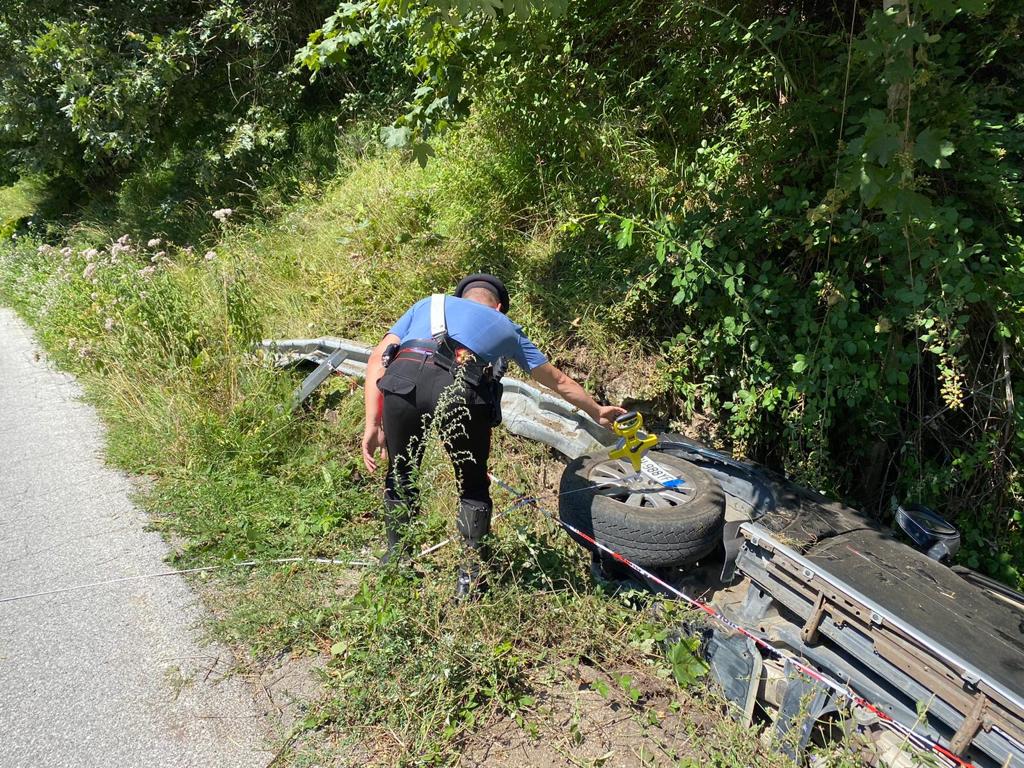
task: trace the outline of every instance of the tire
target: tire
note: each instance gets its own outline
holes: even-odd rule
[[[684,481],[680,489],[667,489],[653,481],[638,483],[629,488],[619,485],[600,487],[594,483],[632,473],[632,466],[627,462],[609,459],[608,451],[577,458],[566,467],[560,482],[559,514],[562,520],[638,565],[649,567],[663,567],[689,565],[714,551],[720,542],[725,508],[725,496],[720,486],[707,472],[685,460],[659,452],[649,454],[654,461]],[[595,552],[594,545],[570,531],[570,536],[585,548]]]

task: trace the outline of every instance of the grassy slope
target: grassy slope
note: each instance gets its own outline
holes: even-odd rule
[[[640,357],[609,331],[615,324],[599,314],[601,284],[591,265],[559,262],[558,221],[523,222],[512,171],[491,159],[485,135],[470,128],[460,134],[425,172],[389,153],[353,159],[334,182],[264,223],[225,226],[211,249],[146,242],[146,232],[115,248],[116,233],[97,225],[80,225],[55,247],[26,236],[0,246],[0,296],[29,319],[56,361],[78,374],[111,427],[109,457],[120,466],[155,477],[154,489],[142,500],[161,529],[174,536],[180,566],[269,557],[371,555],[379,546],[378,477],[366,477],[357,456],[362,404],[355,384],[336,378],[301,415],[282,408],[297,380],[247,355],[255,338],[331,334],[375,341],[403,306],[471,269],[494,268],[511,276],[517,318],[556,357],[600,378],[617,369],[638,370]],[[610,598],[589,581],[585,556],[548,522],[519,509],[496,525],[493,590],[480,604],[454,610],[449,604],[455,550],[446,548],[417,567],[364,570],[302,565],[224,572],[205,587],[217,614],[216,634],[248,652],[255,664],[286,651],[319,654],[325,661],[322,694],[283,753],[298,765],[331,754],[374,764],[453,763],[462,752],[489,760],[485,747],[500,733],[526,763],[563,759],[579,764],[624,764],[785,764],[721,717],[715,699],[692,695],[674,684],[660,644],[664,628],[683,618],[647,603]],[[550,493],[561,468],[545,450],[503,433],[498,436],[493,470],[522,487]],[[452,471],[441,461],[425,478],[426,507],[411,536],[419,545],[453,534]],[[1,197],[22,206],[29,198],[20,190]],[[618,712],[615,729],[601,712]]]

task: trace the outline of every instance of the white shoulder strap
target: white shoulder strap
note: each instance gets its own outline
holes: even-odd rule
[[[447,330],[445,312],[445,294],[433,294],[431,298],[430,316],[431,334],[434,340],[440,343],[447,334]]]

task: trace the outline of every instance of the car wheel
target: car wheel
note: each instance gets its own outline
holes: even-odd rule
[[[682,481],[678,487],[670,488],[647,478],[636,479],[630,462],[611,458],[607,451],[577,458],[566,467],[560,482],[559,514],[562,520],[616,552],[641,566],[658,567],[689,565],[712,552],[720,543],[725,506],[724,493],[716,481],[706,472],[688,461],[658,452],[650,452],[651,458]],[[584,547],[593,551],[595,547],[584,539],[570,532],[571,536]]]

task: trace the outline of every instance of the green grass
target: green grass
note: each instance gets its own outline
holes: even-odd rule
[[[35,178],[26,178],[9,187],[0,187],[0,239],[7,239],[15,232],[19,222],[33,213],[42,197],[42,181]]]
[[[359,461],[362,396],[354,382],[334,378],[298,413],[287,407],[298,378],[250,355],[256,338],[333,334],[374,342],[407,304],[474,269],[494,269],[510,277],[514,318],[578,376],[626,376],[628,385],[659,391],[643,346],[630,346],[620,323],[624,306],[608,309],[603,285],[622,278],[616,259],[567,260],[561,222],[531,218],[524,201],[537,192],[508,153],[478,124],[454,135],[426,171],[384,152],[347,161],[338,179],[265,220],[224,224],[209,260],[198,243],[151,243],[145,231],[117,244],[123,232],[108,222],[81,222],[52,244],[26,234],[0,245],[0,296],[31,322],[53,359],[78,375],[110,427],[108,456],[112,463],[155,480],[142,502],[154,522],[175,544],[174,562],[181,567],[284,557],[373,558],[382,549],[378,477],[368,476]],[[285,652],[315,654],[325,659],[322,693],[281,753],[298,766],[332,749],[380,765],[449,765],[501,723],[509,724],[531,750],[555,736],[564,713],[542,702],[558,690],[581,706],[625,708],[628,736],[643,750],[720,765],[787,763],[740,728],[723,725],[718,699],[678,688],[658,633],[688,617],[676,607],[637,594],[624,600],[605,594],[589,580],[588,559],[553,523],[522,507],[495,524],[490,594],[478,604],[454,608],[450,601],[457,550],[451,546],[410,567],[366,569],[305,564],[226,571],[202,584],[216,615],[213,633],[241,650],[255,667]],[[492,470],[519,487],[550,494],[562,468],[544,449],[499,432]],[[417,547],[453,535],[454,476],[444,461],[424,479],[424,509],[410,535]],[[676,743],[648,721],[655,701],[695,723],[717,723]],[[31,186],[0,191],[0,210],[31,213]],[[582,736],[560,746],[580,765],[590,742]],[[581,703],[581,690],[601,693]],[[580,689],[581,669],[593,678]],[[511,500],[498,492],[498,509]]]

